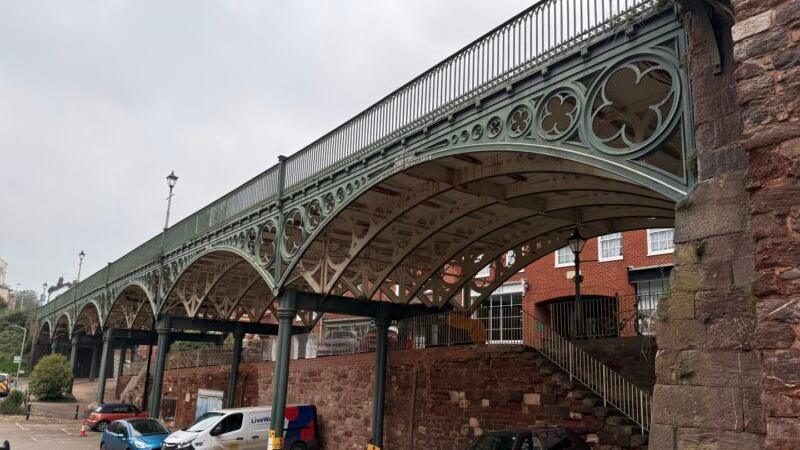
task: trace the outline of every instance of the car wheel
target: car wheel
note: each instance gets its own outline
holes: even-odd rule
[[[100,432],[104,432],[107,428],[109,424],[109,422],[107,421],[102,421],[98,423],[97,423],[95,427],[96,430]]]
[[[290,450],[306,450],[307,448],[305,444],[301,442],[297,442],[292,446]]]
[[[100,448],[101,450],[105,450],[106,448],[104,443],[102,441],[100,444]]]

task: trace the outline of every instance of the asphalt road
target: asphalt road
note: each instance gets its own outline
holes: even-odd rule
[[[11,450],[70,450],[99,449],[100,433],[87,430],[87,436],[83,437],[79,436],[80,426],[80,421],[66,421],[60,422],[48,421],[27,422],[23,421],[5,422],[0,423],[0,445],[5,439],[11,443]]]

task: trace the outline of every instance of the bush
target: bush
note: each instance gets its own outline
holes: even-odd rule
[[[12,390],[8,396],[4,400],[0,401],[0,414],[7,415],[21,415],[25,413],[23,406],[25,396],[23,392],[19,390]]]
[[[54,354],[43,357],[35,366],[31,374],[29,382],[29,389],[31,393],[41,400],[57,400],[62,398],[72,382],[72,375],[69,361],[62,355]]]

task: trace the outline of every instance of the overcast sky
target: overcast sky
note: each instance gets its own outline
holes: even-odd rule
[[[86,251],[82,279],[161,231],[166,193],[165,177],[172,169],[180,177],[173,204],[173,224],[275,163],[277,155],[293,153],[507,18],[532,4],[534,0],[458,1],[454,0],[184,1],[96,0],[0,1],[0,257],[9,262],[7,285],[41,291],[43,281],[53,285],[61,274],[69,281],[76,276],[79,251]]]

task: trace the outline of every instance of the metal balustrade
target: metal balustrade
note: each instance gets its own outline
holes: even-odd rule
[[[534,348],[570,375],[570,380],[575,379],[598,395],[604,401],[604,405],[611,405],[641,427],[643,433],[648,432],[652,414],[652,397],[649,393],[635,385],[575,345],[568,339],[555,332],[551,328],[542,326],[540,330],[527,336],[531,339],[525,342]]]

